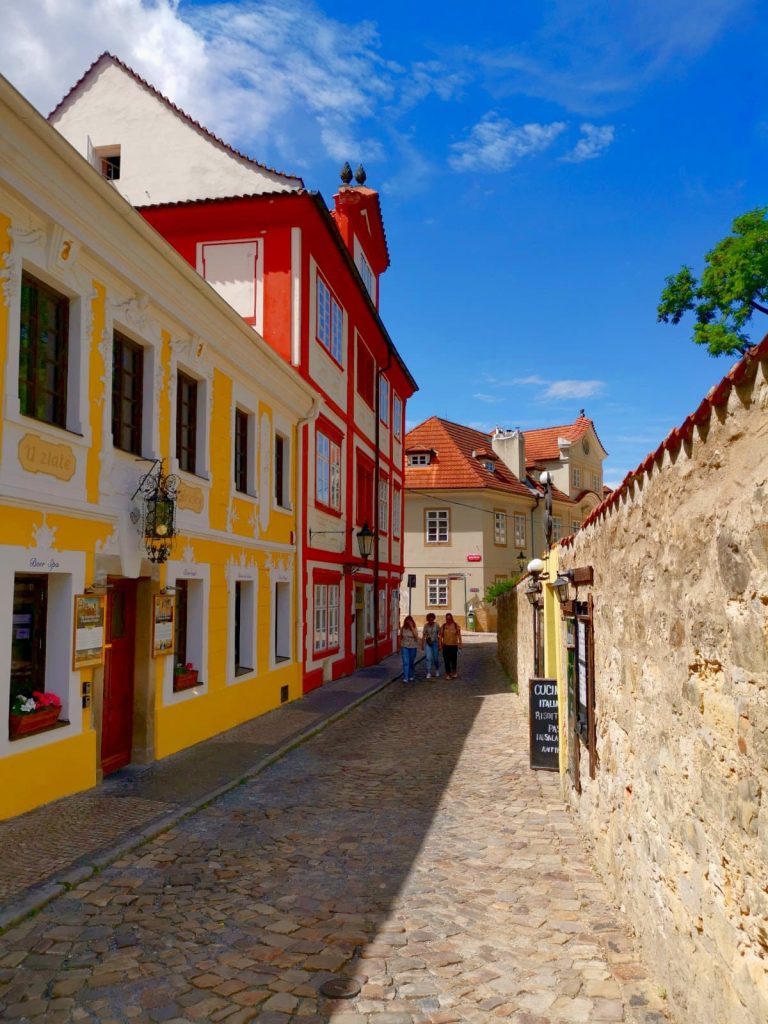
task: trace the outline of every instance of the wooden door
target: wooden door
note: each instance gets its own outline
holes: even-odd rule
[[[102,725],[101,764],[103,773],[107,775],[123,767],[130,762],[132,753],[136,600],[137,580],[111,579],[108,596]]]

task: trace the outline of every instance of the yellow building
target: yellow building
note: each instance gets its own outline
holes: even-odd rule
[[[301,695],[301,674],[295,510],[300,507],[298,425],[316,412],[312,392],[242,319],[6,81],[0,78],[0,285],[0,389],[0,700],[18,712],[0,732],[0,818],[94,785],[105,772],[168,755]],[[61,705],[58,721],[41,727],[49,716],[24,705],[33,691],[54,694]]]

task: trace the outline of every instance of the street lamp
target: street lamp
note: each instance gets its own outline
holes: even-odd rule
[[[366,564],[372,553],[375,534],[366,522],[360,530],[356,534],[360,556],[364,564]],[[363,567],[350,562],[343,565],[343,571],[345,575],[354,575]]]

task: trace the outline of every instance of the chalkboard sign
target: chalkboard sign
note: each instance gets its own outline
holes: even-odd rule
[[[533,678],[529,680],[529,720],[530,768],[554,771],[559,771],[559,730],[557,681],[553,679]]]

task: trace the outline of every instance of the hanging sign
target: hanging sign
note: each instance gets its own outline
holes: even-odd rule
[[[174,632],[175,596],[171,594],[158,594],[153,595],[153,622],[152,645],[152,657],[174,654]]]
[[[74,596],[74,605],[73,670],[102,665],[104,658],[104,650],[105,600],[103,595],[87,594]]]
[[[557,681],[553,679],[533,678],[529,680],[529,722],[530,768],[554,771],[559,771],[559,726]]]

